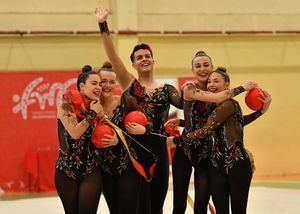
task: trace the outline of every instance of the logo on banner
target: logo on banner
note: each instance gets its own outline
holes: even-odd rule
[[[12,108],[13,113],[17,114],[20,112],[24,120],[28,120],[29,106],[36,104],[38,104],[38,110],[31,111],[32,119],[47,119],[56,117],[56,110],[46,110],[47,105],[51,106],[56,107],[56,105],[60,103],[62,99],[62,95],[65,93],[66,89],[70,87],[71,85],[76,84],[77,79],[73,78],[68,80],[63,83],[58,82],[50,83],[44,82],[44,77],[38,77],[28,84],[25,88],[22,94],[14,94],[12,98],[15,103],[18,103]]]

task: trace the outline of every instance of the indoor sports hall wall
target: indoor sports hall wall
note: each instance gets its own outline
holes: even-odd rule
[[[246,145],[252,149],[256,158],[257,171],[255,175],[286,175],[299,174],[299,157],[297,153],[299,146],[297,138],[298,126],[300,119],[297,111],[299,104],[297,97],[299,75],[299,55],[300,39],[296,36],[186,36],[142,36],[134,38],[134,42],[125,35],[116,37],[116,44],[122,46],[122,50],[126,50],[123,58],[130,67],[128,56],[133,44],[137,42],[148,42],[153,46],[157,76],[179,77],[191,75],[190,68],[190,61],[195,51],[202,49],[212,56],[215,66],[226,66],[231,76],[233,86],[240,84],[249,79],[255,80],[272,94],[273,102],[269,112],[254,124],[246,128]],[[15,41],[13,48],[5,51],[1,48],[1,53],[7,56],[9,51],[12,57],[10,63],[5,62],[17,70],[22,69],[28,71],[43,68],[51,71],[59,69],[75,68],[79,69],[85,64],[91,64],[98,67],[106,58],[103,52],[103,48],[99,43],[99,38],[95,36],[84,37],[78,36],[51,36],[50,38],[44,37],[37,38],[27,37],[20,37],[9,38]],[[5,39],[1,38],[2,45]],[[247,108],[243,107],[244,111],[247,112]]]
[[[55,0],[50,1],[44,0],[29,0],[25,1],[13,0],[1,0],[0,21],[1,30],[20,30],[43,31],[52,30],[54,31],[95,30],[94,19],[91,15],[96,5],[102,4],[111,8],[111,12],[113,28],[117,30],[170,31],[179,31],[177,30],[192,31],[198,30],[205,31],[239,31],[243,30],[252,31],[271,31],[278,30],[282,31],[299,30],[300,24],[299,1],[297,0],[277,0],[232,0],[228,1],[214,0],[153,0],[150,2],[146,0]]]
[[[175,78],[191,76],[190,68],[193,55],[197,50],[204,50],[212,57],[214,65],[227,67],[232,81],[232,86],[239,85],[250,79],[256,81],[272,94],[273,100],[269,111],[254,123],[245,128],[245,144],[254,154],[257,169],[254,176],[287,176],[300,174],[299,140],[297,136],[299,131],[300,117],[298,110],[300,106],[298,87],[300,79],[300,15],[297,11],[300,5],[297,0],[292,0],[287,4],[285,0],[243,1],[217,1],[189,0],[184,2],[177,0],[155,0],[150,2],[145,0],[77,1],[66,0],[43,1],[31,0],[27,1],[3,0],[0,9],[0,72],[35,72],[78,71],[84,65],[100,66],[106,58],[98,31],[98,27],[92,12],[95,6],[100,3],[110,6],[112,10],[109,19],[116,47],[127,67],[131,68],[129,57],[133,45],[142,42],[148,43],[153,47],[155,63],[155,73],[158,77]],[[250,113],[243,101],[244,94],[237,98],[240,102],[245,113]],[[15,81],[11,79],[3,83],[13,85]],[[0,107],[5,105],[5,100],[0,100]],[[8,125],[1,120],[1,126]],[[15,147],[11,152],[17,152],[17,147]],[[5,173],[1,168],[0,174]],[[5,142],[0,141],[0,146]]]

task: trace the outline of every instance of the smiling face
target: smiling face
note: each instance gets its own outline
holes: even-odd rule
[[[133,61],[132,66],[140,73],[144,73],[153,71],[154,60],[153,59],[150,51],[146,49],[140,49],[135,52],[134,53]]]
[[[223,77],[220,73],[214,72],[209,76],[207,83],[207,88],[209,91],[214,93],[221,92],[221,91],[229,89],[229,82],[226,82],[224,76]]]
[[[100,84],[101,84],[101,80],[99,75],[97,74],[90,74],[86,80],[84,84],[82,81],[79,85],[80,89],[80,92],[84,94],[87,97],[92,100],[99,100],[99,96],[100,96],[102,90]]]
[[[101,83],[102,91],[101,96],[106,97],[114,96],[114,94],[117,82],[116,80],[116,76],[115,72],[111,71],[107,71],[104,70],[100,71]]]
[[[196,78],[198,82],[205,82],[207,81],[210,74],[212,73],[213,69],[212,63],[209,57],[207,56],[198,56],[194,58],[192,64],[192,71]]]

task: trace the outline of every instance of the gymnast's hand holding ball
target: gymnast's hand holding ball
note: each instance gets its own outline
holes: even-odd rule
[[[105,123],[98,123],[95,128],[92,137],[92,141],[94,145],[98,148],[106,148],[112,146],[114,146],[118,144],[118,139],[117,135],[113,129],[112,127],[111,127]],[[102,105],[101,105],[99,100],[95,100],[90,103],[90,109],[96,112],[98,117],[101,118],[104,116],[104,113]]]
[[[95,128],[91,139],[94,145],[98,148],[103,149],[108,147],[117,145],[119,141],[116,133],[113,129],[112,127],[105,123],[98,123]]]
[[[104,134],[104,136],[102,140],[103,147],[106,148],[112,146],[116,146],[119,142],[116,132],[112,129],[113,134]]]
[[[146,132],[146,128],[145,127],[147,124],[147,118],[144,113],[140,112],[142,111],[134,110],[136,111],[132,111],[126,115],[124,123],[126,131],[131,134],[136,135],[141,135],[145,133]]]
[[[261,110],[259,111],[264,114],[268,109],[272,100],[272,98],[270,94],[265,90],[262,90],[262,94],[261,101],[263,102],[263,106]]]
[[[272,100],[271,96],[267,91],[257,87],[256,87],[252,89],[246,94],[245,99],[246,105],[251,109],[255,111],[261,111],[259,112],[264,113],[267,111]]]

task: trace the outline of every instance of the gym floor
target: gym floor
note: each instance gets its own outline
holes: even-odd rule
[[[248,214],[283,214],[300,213],[300,208],[299,204],[300,200],[300,180],[270,180],[266,181],[254,180],[250,189],[248,204]],[[57,193],[15,193],[13,194],[2,194],[0,197],[0,213],[6,213],[15,214],[19,213],[26,214],[42,213],[47,214],[60,214],[64,213],[60,200],[56,194]],[[172,207],[172,188],[170,188],[165,202],[164,213],[167,214],[171,213]],[[98,213],[105,214],[109,214],[103,195],[101,195],[100,204],[98,209]],[[188,205],[186,212],[188,214],[193,213],[191,207]],[[191,186],[189,193],[192,197],[194,193]]]

